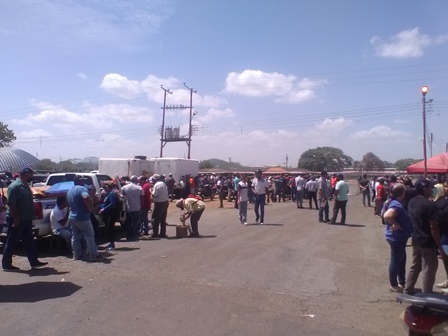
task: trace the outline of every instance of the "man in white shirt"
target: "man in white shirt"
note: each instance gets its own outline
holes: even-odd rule
[[[268,185],[266,180],[262,176],[262,172],[259,168],[255,173],[255,177],[252,182],[252,188],[254,196],[255,202],[254,210],[256,217],[256,222],[263,226],[264,223],[264,210],[266,199],[266,195],[268,192]]]
[[[154,205],[153,220],[154,218],[153,227],[153,238],[167,238],[166,231],[166,224],[167,212],[169,204],[169,196],[168,189],[165,183],[161,180],[160,175],[156,174],[151,178],[156,182],[152,190],[152,193]],[[159,223],[160,225],[160,234],[159,231]]]
[[[131,176],[130,181],[131,182],[122,188],[122,193],[125,198],[126,204],[126,217],[127,241],[133,241],[138,240],[138,234],[140,219],[140,213],[141,209],[144,199],[144,192],[141,186],[137,185],[138,181],[138,176]]]
[[[246,225],[247,225],[247,206],[249,199],[248,192],[248,188],[247,177],[243,174],[241,181],[238,183],[237,188],[237,195],[238,203],[239,215],[240,223]]]
[[[305,188],[307,181],[304,176],[304,174],[300,174],[296,179],[297,196],[296,199],[297,208],[303,208],[303,201],[305,193]]]
[[[68,224],[68,219],[69,215],[67,199],[65,196],[59,196],[57,199],[55,208],[51,211],[50,218],[51,225],[53,234],[59,236],[65,240],[66,244],[69,249],[71,248],[72,233],[72,229]]]
[[[309,208],[312,209],[312,202],[314,199],[316,210],[318,210],[317,197],[318,184],[316,181],[315,177],[312,177],[306,184],[305,189],[307,190],[308,194],[309,204]]]

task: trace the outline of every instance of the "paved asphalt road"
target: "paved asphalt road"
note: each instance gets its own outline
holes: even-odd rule
[[[207,208],[200,223],[200,232],[205,237],[197,239],[142,240],[136,243],[118,242],[116,251],[109,256],[106,262],[91,264],[62,257],[44,256],[48,248],[45,241],[38,243],[43,260],[49,262],[49,268],[31,271],[22,251],[14,259],[14,264],[24,270],[19,273],[1,273],[0,302],[1,335],[248,335],[314,335],[319,336],[406,335],[398,317],[405,307],[395,302],[395,296],[388,292],[387,269],[389,249],[383,238],[383,226],[372,214],[372,208],[362,208],[360,196],[351,196],[349,201],[347,226],[318,224],[316,210],[298,209],[290,202],[267,205],[265,225],[239,225],[237,218],[237,211],[227,202],[224,209],[218,209],[216,201],[207,203]],[[180,214],[171,203],[168,219],[168,223],[176,223]],[[443,280],[443,269],[441,264],[437,281]],[[251,206],[249,211],[251,223],[255,221]],[[174,235],[175,227],[170,225],[168,234]]]

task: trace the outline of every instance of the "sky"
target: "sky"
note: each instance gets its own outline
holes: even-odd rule
[[[253,166],[278,165],[296,167],[301,154],[308,149],[323,146],[337,147],[357,161],[369,150],[390,163],[402,158],[423,158],[422,85],[430,88],[426,96],[427,132],[433,135],[433,155],[445,151],[448,141],[446,129],[448,110],[448,3],[444,0],[408,1],[312,0],[226,0],[0,0],[0,120],[13,130],[17,138],[13,146],[27,151],[41,159],[48,158],[56,161],[90,156],[123,158],[138,155],[160,157],[160,133],[165,89],[167,89],[166,106],[190,106],[190,93],[192,88],[193,132],[191,146],[191,159],[218,158]],[[180,127],[180,135],[188,135],[189,109],[168,109],[164,126]],[[163,157],[186,157],[188,153],[186,142],[169,142],[163,149]]]

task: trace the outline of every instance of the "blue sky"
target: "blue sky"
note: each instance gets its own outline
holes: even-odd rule
[[[160,149],[158,130],[162,122],[163,86],[174,92],[166,98],[168,105],[189,105],[189,92],[182,83],[198,91],[193,97],[195,130],[192,143],[192,158],[205,159],[215,157],[253,165],[284,164],[286,154],[294,167],[303,151],[319,146],[336,146],[357,160],[370,150],[384,160],[393,161],[407,157],[422,158],[422,103],[421,86],[428,85],[428,132],[434,134],[433,153],[444,151],[448,138],[445,130],[448,108],[448,3],[444,1],[292,1],[120,0],[18,0],[14,1],[0,0],[0,120],[8,124],[18,137],[14,145],[42,158],[61,159],[90,156],[107,157],[158,156]],[[188,111],[177,110],[167,113],[166,126],[180,126],[182,135],[187,133]],[[185,143],[168,143],[163,151],[166,157],[184,157],[188,151]]]

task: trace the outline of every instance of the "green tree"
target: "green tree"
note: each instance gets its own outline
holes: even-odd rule
[[[356,160],[357,161],[353,161],[352,166],[354,170],[361,170],[361,162]]]
[[[204,160],[199,162],[199,169],[207,169],[214,168],[214,164],[209,160]]]
[[[347,155],[340,149],[332,147],[317,147],[317,148],[306,150],[300,157],[298,164],[298,168],[304,168],[313,171],[319,171],[323,170],[332,171],[341,171],[345,168],[352,166],[353,159]]]
[[[406,170],[406,169],[408,166],[418,162],[422,160],[420,159],[404,158],[406,159],[402,159],[398,160],[394,163],[394,167],[398,170]]]
[[[56,162],[54,162],[50,159],[43,159],[33,167],[37,170],[48,171],[54,171],[56,168]]]
[[[377,156],[373,153],[371,152],[367,152],[363,157],[362,161],[361,161],[363,169],[366,171],[377,170],[383,171],[385,167],[385,163]]]
[[[16,138],[13,131],[8,128],[8,125],[7,125],[2,122],[0,122],[0,148],[7,147],[11,145],[16,139]]]

